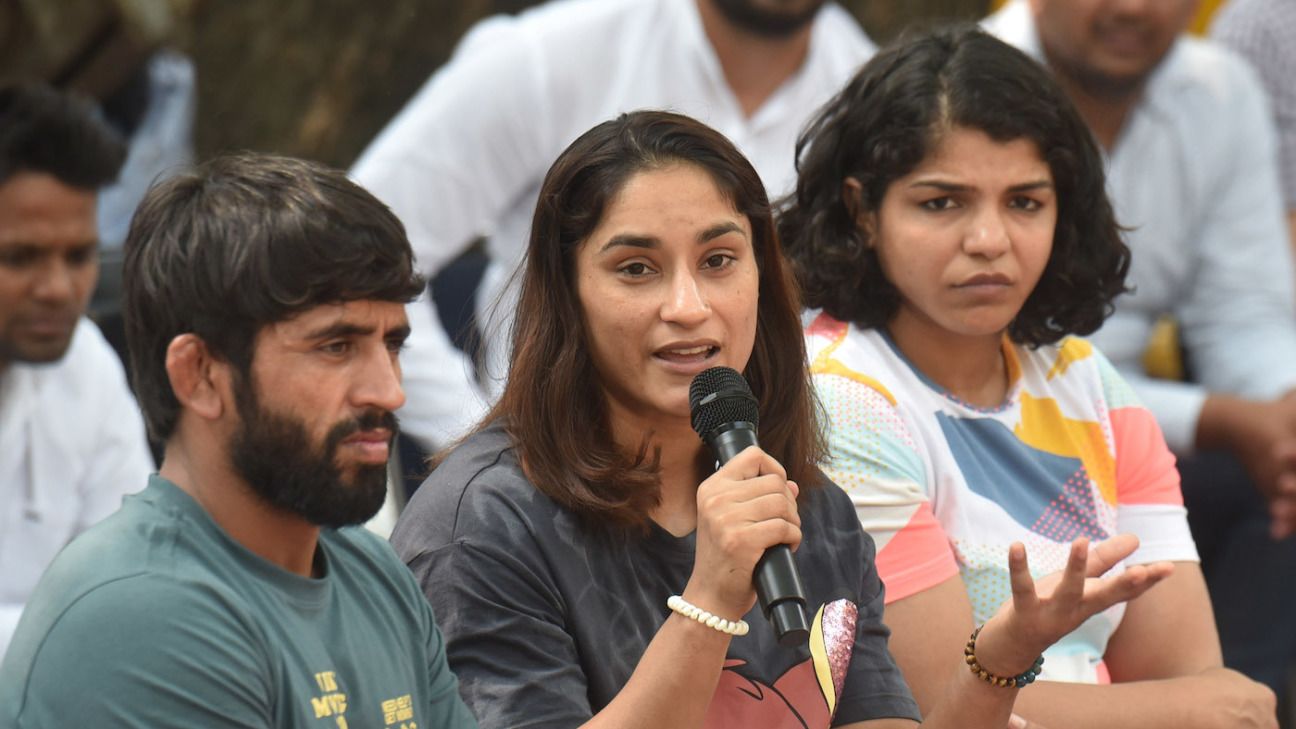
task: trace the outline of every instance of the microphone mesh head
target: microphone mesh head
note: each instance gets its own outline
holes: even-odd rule
[[[690,384],[689,397],[692,427],[705,440],[708,434],[720,425],[735,422],[748,422],[758,428],[759,406],[744,376],[729,367],[712,367],[696,375]]]

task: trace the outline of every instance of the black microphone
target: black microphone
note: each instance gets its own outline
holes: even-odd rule
[[[712,367],[698,374],[691,382],[689,394],[692,426],[712,450],[721,466],[749,446],[757,445],[758,403],[746,381],[740,373],[728,367]],[[778,642],[785,647],[805,645],[809,637],[809,623],[807,618],[805,593],[789,545],[781,544],[768,548],[755,567],[754,580],[757,594],[764,616],[773,625]]]

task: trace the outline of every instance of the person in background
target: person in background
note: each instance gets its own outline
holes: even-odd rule
[[[1296,650],[1296,539],[1290,538],[1296,525],[1296,281],[1284,218],[1275,131],[1263,88],[1249,65],[1220,45],[1184,33],[1197,5],[1193,0],[1121,2],[1111,0],[1014,0],[984,23],[987,29],[1045,64],[1077,108],[1105,155],[1110,198],[1131,250],[1130,291],[1114,300],[1115,312],[1092,336],[1155,416],[1178,460],[1184,497],[1213,602],[1226,664],[1280,690]],[[1190,381],[1155,380],[1143,373],[1141,355],[1155,324],[1165,314],[1177,323]]]
[[[1054,729],[1089,727],[1275,727],[1273,691],[1223,666],[1210,605],[1183,507],[1174,460],[1152,416],[1108,361],[1081,336],[1098,328],[1124,286],[1130,256],[1105,195],[1101,156],[1079,115],[1044,69],[1016,49],[975,28],[956,28],[883,50],[818,114],[800,142],[797,191],[781,212],[779,230],[809,306],[805,327],[814,385],[828,417],[827,475],[848,490],[860,520],[879,546],[876,565],[888,592],[884,618],[892,630],[892,649],[924,713],[934,712],[961,670],[949,662],[975,625],[984,624],[1018,593],[1010,559],[1019,542],[1029,545],[1037,575],[1062,568],[1073,557],[1073,540],[1133,533],[1141,546],[1121,562],[1124,569],[1171,560],[1175,572],[1143,596],[1093,616],[1046,651],[1041,681],[1022,693],[1016,709],[1023,717]]]
[[[409,312],[413,331],[406,360],[408,403],[401,414],[405,429],[427,448],[444,447],[478,420],[501,389],[515,295],[505,285],[521,258],[542,177],[560,151],[591,126],[616,114],[642,108],[668,108],[697,117],[729,137],[752,161],[770,192],[788,191],[794,176],[792,152],[798,131],[811,112],[829,98],[874,50],[854,18],[834,3],[817,0],[560,0],[539,5],[517,16],[486,19],[470,31],[454,55],[374,141],[354,165],[351,175],[390,205],[408,228],[420,270],[431,278],[482,235],[490,258],[476,295],[477,322],[485,339],[483,375],[477,384],[474,367],[454,347],[427,302],[417,302]]]
[[[154,467],[139,410],[129,389],[121,363],[100,332],[84,315],[98,274],[98,234],[95,215],[99,190],[116,179],[126,151],[121,139],[98,118],[90,102],[37,84],[13,84],[0,88],[0,655],[4,654],[23,608],[44,569],[68,540],[117,509],[124,495],[139,489]]]
[[[476,724],[459,697],[433,616],[411,575],[381,539],[358,527],[383,504],[396,409],[403,403],[398,355],[408,331],[404,306],[424,289],[400,223],[386,207],[339,172],[318,164],[274,156],[244,155],[219,158],[152,188],[136,213],[126,242],[125,311],[133,377],[152,436],[166,445],[160,471],[114,515],[82,535],[61,552],[39,583],[0,668],[0,727],[405,727],[471,729]]]
[[[1211,38],[1232,49],[1252,64],[1270,98],[1278,137],[1279,166],[1292,243],[1296,246],[1296,84],[1291,83],[1296,74],[1296,21],[1296,4],[1290,0],[1229,0],[1216,14],[1210,28]]]
[[[917,709],[887,650],[887,629],[881,620],[883,590],[871,543],[842,493],[816,469],[822,443],[806,369],[795,284],[780,249],[763,183],[750,163],[719,133],[688,117],[656,111],[627,114],[595,126],[562,153],[544,180],[523,272],[508,381],[501,398],[476,431],[448,454],[405,509],[391,540],[422,585],[446,631],[449,660],[482,727],[907,727],[918,719]],[[1040,651],[1093,613],[1139,594],[1169,574],[1170,564],[1133,567],[1117,577],[1097,578],[1133,548],[1134,539],[1121,536],[1090,552],[1078,541],[1062,574],[1035,587],[1020,543],[1009,557],[1015,596],[975,637],[968,651],[984,670],[978,677],[953,650],[943,657],[951,672],[945,702],[928,717],[927,726],[1002,729]],[[690,423],[690,383],[696,375],[718,365],[744,373],[759,408],[760,447],[750,447],[718,469]],[[807,642],[782,646],[756,606],[752,572],[767,547],[792,544],[813,622]]]

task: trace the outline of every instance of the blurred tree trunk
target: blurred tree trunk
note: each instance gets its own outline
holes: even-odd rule
[[[198,76],[197,150],[200,158],[222,150],[251,149],[311,157],[345,168],[447,57],[470,24],[490,14],[517,12],[537,2],[533,0],[276,0],[172,0],[185,20],[177,42],[194,58]],[[905,28],[953,19],[979,19],[991,0],[843,0],[879,44],[891,39]]]

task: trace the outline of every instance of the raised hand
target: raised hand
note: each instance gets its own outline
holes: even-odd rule
[[[1167,562],[1130,566],[1118,575],[1104,576],[1111,568],[1134,552],[1139,539],[1126,533],[1098,543],[1091,548],[1088,539],[1079,539],[1072,543],[1067,565],[1062,571],[1048,576],[1036,583],[1030,575],[1025,547],[1016,542],[1008,550],[1012,597],[986,625],[978,637],[976,654],[981,665],[995,675],[1010,676],[1024,672],[1042,651],[1092,616],[1117,603],[1136,598],[1173,572],[1173,565]]]
[[[753,445],[729,461],[699,486],[697,494],[697,545],[693,571],[684,593],[685,599],[724,618],[734,619],[746,613],[755,602],[752,574],[756,564],[767,548],[779,544],[789,544],[795,549],[801,541],[800,520],[796,506],[797,484],[787,480],[785,469],[773,458]]]

